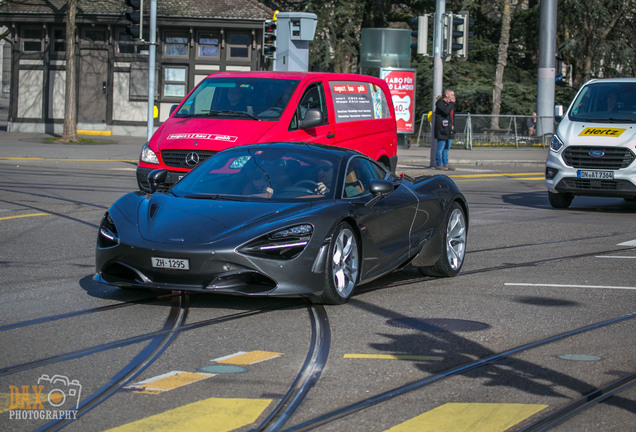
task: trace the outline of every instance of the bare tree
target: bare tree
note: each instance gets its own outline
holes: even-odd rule
[[[507,63],[508,51],[510,36],[512,11],[511,10],[511,0],[502,0],[501,33],[498,48],[498,54],[495,74],[495,78],[493,83],[491,121],[491,129],[499,129],[498,119],[501,109],[501,96],[503,89],[503,83],[504,71]]]
[[[68,0],[67,6],[66,27],[66,77],[65,100],[65,110],[63,134],[59,141],[66,142],[78,142],[79,138],[77,134],[77,111],[76,88],[77,84],[76,79],[76,69],[75,40],[77,0]]]

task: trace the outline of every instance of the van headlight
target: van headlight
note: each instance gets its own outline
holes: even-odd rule
[[[141,151],[140,160],[143,162],[153,164],[159,164],[159,161],[157,156],[155,152],[146,144],[144,144]]]
[[[551,139],[550,146],[550,150],[554,152],[558,152],[564,145],[564,144],[556,134],[554,134]]]

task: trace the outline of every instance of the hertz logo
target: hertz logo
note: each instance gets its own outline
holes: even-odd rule
[[[608,137],[619,137],[627,129],[621,128],[586,128],[578,135],[581,136]]]

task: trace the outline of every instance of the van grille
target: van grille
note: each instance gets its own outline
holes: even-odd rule
[[[182,150],[163,150],[161,153],[162,161],[168,166],[178,168],[183,168],[188,169],[192,168],[197,165],[188,165],[186,161],[186,157],[191,153],[197,154],[200,163],[204,161],[216,153],[216,151],[204,151]]]
[[[628,167],[634,161],[635,155],[628,148],[614,147],[578,146],[570,146],[565,149],[563,156],[566,165],[576,168],[615,170]],[[589,154],[594,151],[602,151],[604,156],[595,157]]]

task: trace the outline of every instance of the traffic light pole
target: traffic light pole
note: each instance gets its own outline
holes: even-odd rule
[[[445,6],[445,0],[436,0],[436,11],[434,16],[433,45],[433,99],[432,103],[433,119],[433,128],[431,128],[430,166],[436,166],[435,158],[436,154],[437,141],[434,135],[435,113],[435,105],[438,97],[442,96],[443,78],[443,38]]]
[[[157,4],[157,0],[150,0],[150,9],[149,48],[148,77],[148,101],[147,124],[147,142],[150,140],[154,131],[154,121],[155,77],[156,49],[156,26]],[[143,22],[143,8],[141,14],[141,22]],[[143,33],[141,33],[141,37],[143,38]]]

